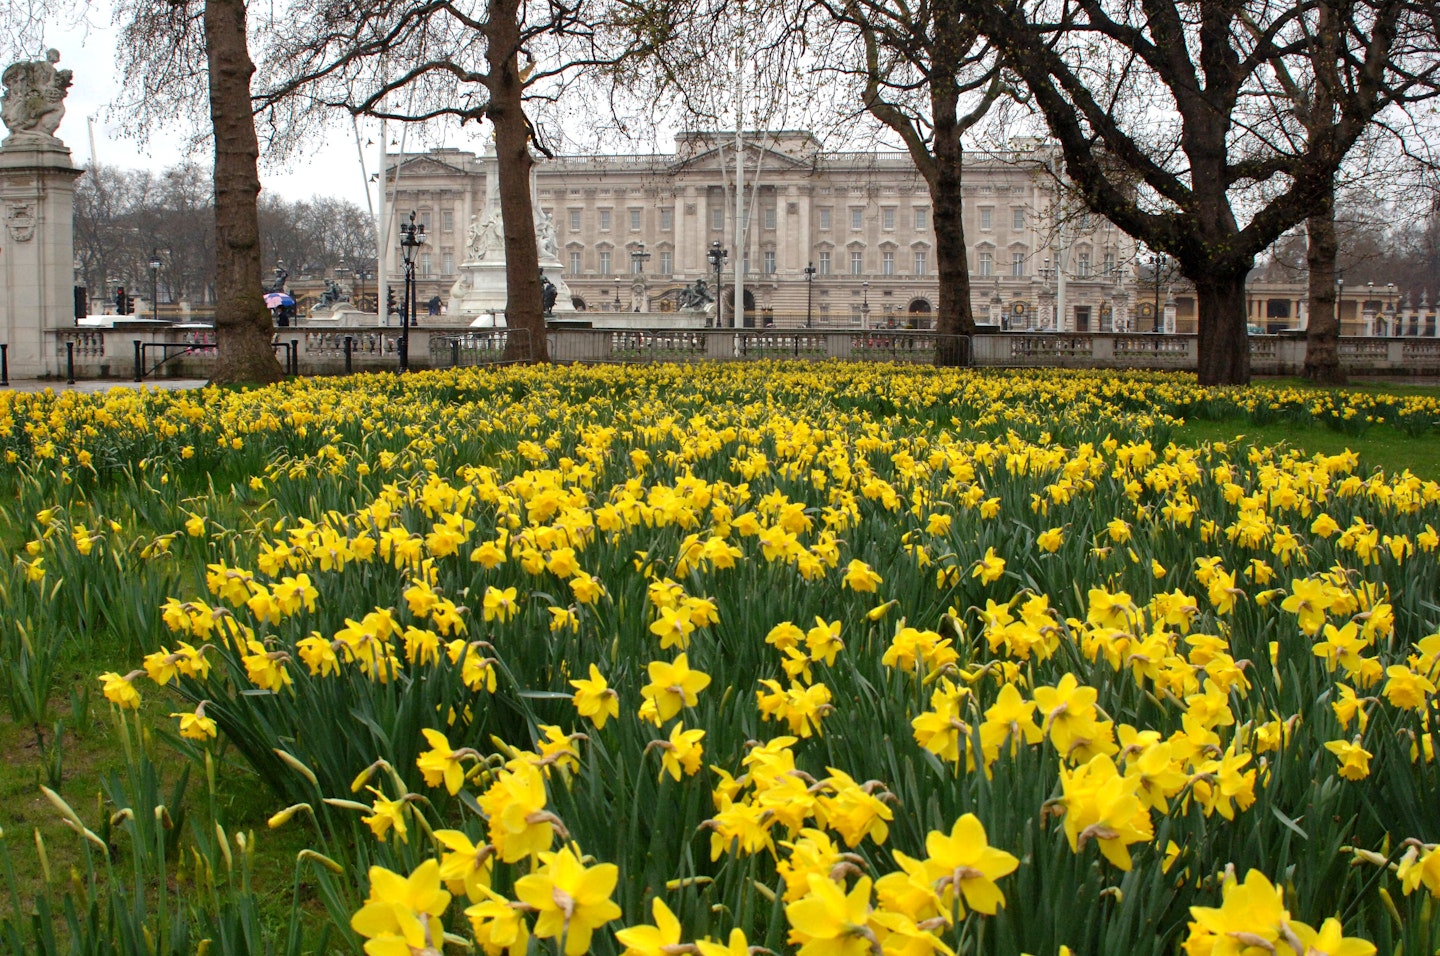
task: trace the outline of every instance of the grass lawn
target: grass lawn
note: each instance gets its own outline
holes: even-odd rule
[[[1174,430],[1172,437],[1177,444],[1194,445],[1203,442],[1236,441],[1249,446],[1271,446],[1283,444],[1313,454],[1335,455],[1348,449],[1360,455],[1362,469],[1382,468],[1388,473],[1406,469],[1423,478],[1440,480],[1440,442],[1431,437],[1412,438],[1393,428],[1377,426],[1360,435],[1345,435],[1325,427],[1275,423],[1259,425],[1236,419],[1219,421],[1191,420]]]

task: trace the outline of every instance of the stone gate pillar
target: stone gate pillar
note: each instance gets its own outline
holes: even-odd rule
[[[75,181],[83,171],[73,166],[68,148],[53,135],[64,113],[63,99],[70,84],[71,71],[55,69],[59,54],[51,49],[44,61],[13,63],[0,76],[6,91],[0,99],[0,116],[11,133],[0,144],[0,316],[0,342],[7,343],[10,375],[17,378],[36,377],[60,372],[52,330],[74,326],[73,201]]]

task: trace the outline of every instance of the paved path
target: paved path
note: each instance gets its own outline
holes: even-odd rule
[[[183,378],[159,378],[139,383],[129,380],[79,380],[73,385],[68,385],[60,380],[20,380],[12,379],[9,386],[0,387],[19,392],[42,392],[48,389],[56,392],[67,391],[76,391],[84,393],[103,393],[115,388],[137,388],[142,386],[162,390],[193,389],[201,388],[207,384],[207,380]]]

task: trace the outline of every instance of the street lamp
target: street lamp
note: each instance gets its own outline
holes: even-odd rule
[[[423,223],[416,224],[416,211],[411,212],[408,223],[400,223],[400,244],[404,266],[405,298],[406,307],[402,312],[402,331],[400,343],[400,371],[409,371],[408,359],[409,329],[413,323],[417,301],[415,274],[415,260],[418,250],[425,243],[425,227]]]
[[[630,256],[632,264],[632,274],[643,275],[643,266],[644,262],[651,258],[651,254],[646,251],[644,243],[638,243],[636,248],[630,252]]]
[[[707,259],[715,273],[715,281],[714,296],[716,307],[716,328],[725,326],[722,320],[723,310],[723,298],[721,294],[721,271],[728,257],[728,251],[721,248],[720,242],[717,240],[712,242],[707,254]]]
[[[353,270],[356,285],[355,294],[355,304],[357,308],[363,311],[364,285],[365,281],[369,278],[368,271],[364,264],[357,264]]]
[[[870,284],[868,280],[862,283],[862,304],[860,309],[861,315],[861,327],[868,330],[868,317],[870,310],[868,302],[868,289]]]
[[[811,328],[812,320],[813,282],[817,270],[812,261],[801,271],[804,273],[807,284],[807,300],[806,329]]]
[[[152,318],[158,322],[158,274],[161,267],[161,262],[158,255],[158,250],[152,249],[152,254],[149,261],[149,267],[151,271],[152,279]]]
[[[617,289],[615,297],[612,303],[612,311],[619,312],[621,309],[622,305]]]
[[[1160,300],[1161,271],[1168,263],[1168,257],[1162,252],[1156,252],[1151,255],[1150,259],[1155,286],[1154,301],[1154,309],[1151,332],[1159,332],[1161,320]]]
[[[1343,277],[1337,277],[1336,282],[1336,296],[1334,308],[1334,320],[1337,330],[1341,329],[1344,282]]]

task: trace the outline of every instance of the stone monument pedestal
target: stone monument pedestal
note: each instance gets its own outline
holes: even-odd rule
[[[60,374],[61,363],[51,331],[74,327],[73,200],[76,179],[84,172],[72,165],[69,149],[50,136],[13,135],[0,148],[0,215],[4,228],[0,235],[0,339],[8,345],[9,373],[18,379]]]

